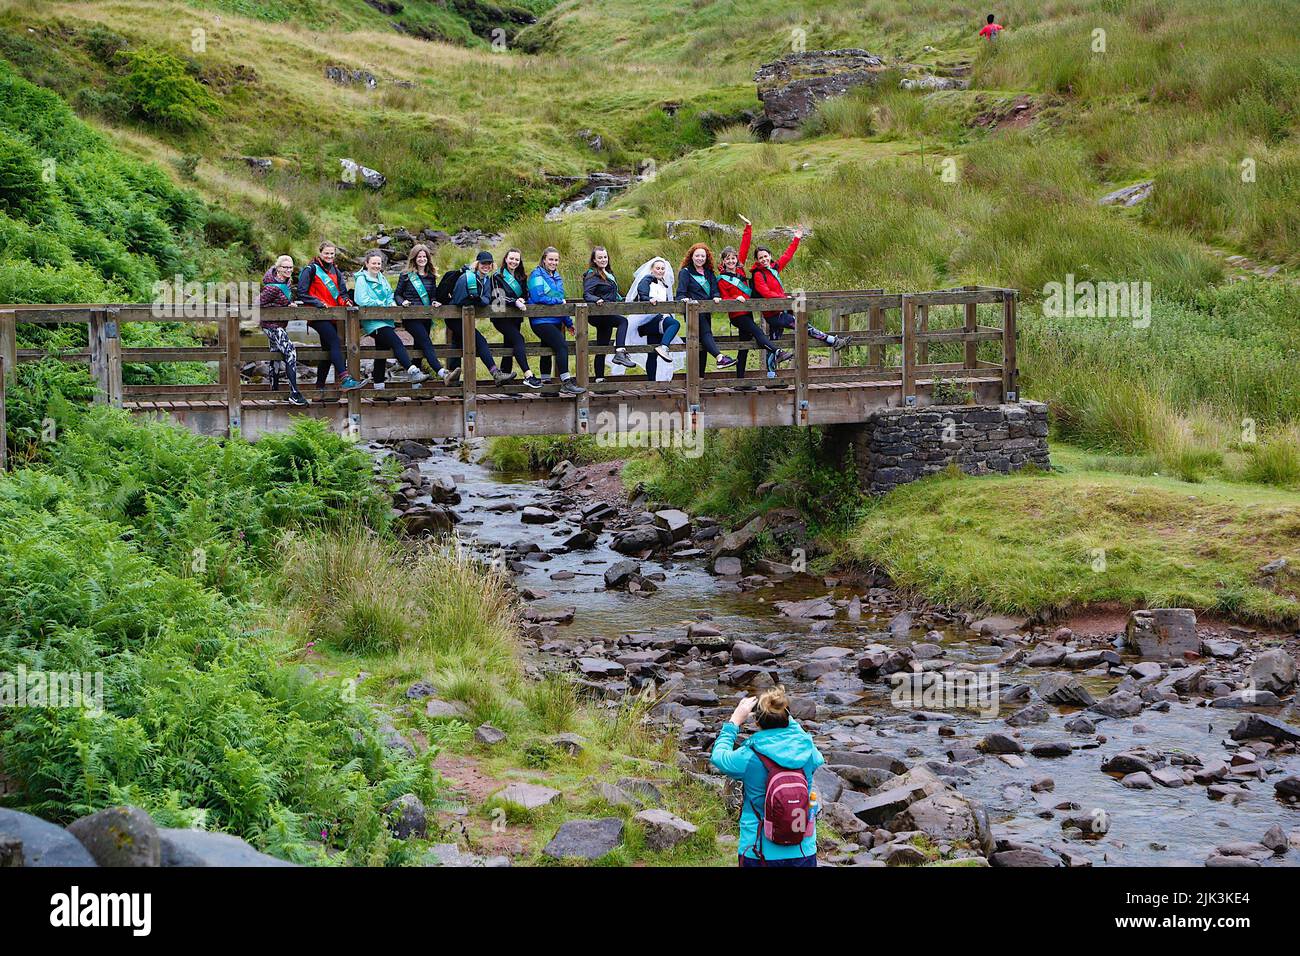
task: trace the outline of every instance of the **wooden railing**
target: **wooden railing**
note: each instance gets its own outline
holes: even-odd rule
[[[796,353],[793,362],[779,371],[777,384],[795,389],[795,415],[790,424],[809,424],[810,389],[828,386],[898,390],[880,404],[915,405],[944,377],[961,387],[980,385],[979,394],[989,395],[995,382],[997,400],[1016,400],[1016,290],[971,286],[912,294],[868,290],[811,293],[785,298],[746,301],[744,308],[765,328],[758,312],[791,310],[796,316],[796,330],[776,341]],[[243,362],[274,360],[280,356],[262,343],[250,348],[241,341],[248,320],[237,306],[207,308],[201,316],[184,316],[169,308],[135,304],[0,305],[0,363],[8,376],[19,363],[44,359],[42,350],[17,349],[19,325],[86,325],[86,348],[59,353],[60,360],[88,365],[98,387],[97,400],[114,405],[220,402],[226,409],[229,431],[239,430],[244,404],[273,397],[267,385],[242,382],[240,372]],[[606,392],[684,393],[685,411],[695,416],[707,395],[765,381],[762,363],[742,381],[735,369],[700,373],[699,316],[709,312],[717,345],[726,352],[755,347],[735,335],[726,313],[737,310],[738,302],[655,302],[653,311],[683,315],[683,339],[670,348],[686,354],[685,370],[667,382],[652,382],[640,376],[612,376],[603,383],[592,382],[591,359],[614,352],[614,345],[597,345],[588,337],[591,316],[645,314],[649,303],[570,303],[495,311],[486,307],[339,308],[326,310],[304,307],[261,310],[261,318],[279,321],[333,319],[340,325],[348,373],[361,379],[363,359],[386,359],[390,351],[364,345],[360,322],[371,319],[438,319],[461,324],[463,382],[450,388],[433,379],[417,388],[390,382],[383,395],[419,399],[455,397],[460,401],[464,435],[474,436],[478,401],[494,396],[528,395],[555,398],[554,392],[533,393],[516,382],[502,386],[476,378],[475,327],[493,316],[571,316],[575,326],[570,348],[574,377],[589,393],[576,399],[575,431],[585,431],[587,403]],[[188,347],[123,347],[121,333],[124,324],[182,322],[205,324],[215,343]],[[123,383],[125,365],[179,362],[215,363],[217,382],[198,385],[143,385]],[[801,333],[809,319],[831,333],[851,335],[852,350],[830,353],[825,365],[811,363],[810,353],[828,351],[828,346]],[[350,421],[359,423],[364,393],[330,387],[320,397],[327,401],[346,401]],[[298,345],[299,364],[310,364],[329,357],[319,346]],[[493,328],[483,327],[495,355],[510,354]],[[531,340],[528,355],[546,356],[551,350]],[[981,308],[995,312],[993,322],[980,323]],[[932,350],[947,353],[944,361],[931,361]],[[445,343],[438,349],[444,362],[451,356]],[[648,344],[628,351],[650,352]]]

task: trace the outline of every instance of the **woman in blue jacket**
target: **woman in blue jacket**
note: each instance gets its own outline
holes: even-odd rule
[[[775,687],[756,697],[748,697],[740,702],[729,721],[724,725],[712,749],[711,762],[720,772],[743,783],[743,795],[738,845],[740,866],[816,867],[816,836],[815,821],[817,806],[814,799],[807,833],[798,845],[779,845],[760,835],[760,815],[765,802],[768,773],[760,754],[784,769],[803,770],[811,794],[813,774],[825,761],[811,738],[789,714],[789,700],[783,687]],[[736,740],[741,727],[751,712],[755,712],[759,730],[737,748]]]
[[[572,317],[565,315],[530,317],[529,322],[531,328],[543,345],[552,350],[561,381],[560,393],[577,397],[587,391],[574,381],[568,366],[568,349],[565,337],[565,328],[571,333],[573,329]],[[563,279],[559,272],[559,251],[554,247],[547,247],[544,251],[539,264],[530,275],[527,286],[529,304],[550,305],[564,304],[566,300]]]
[[[353,300],[358,307],[394,307],[396,303],[392,289],[382,271],[385,257],[379,249],[371,249],[363,256],[363,267],[354,276]],[[415,364],[396,332],[395,323],[392,319],[370,319],[360,322],[362,334],[371,336],[378,347],[391,350],[401,367],[406,369],[408,383],[419,384],[430,377]],[[384,388],[386,372],[386,359],[376,358],[373,364],[374,388],[380,389]]]

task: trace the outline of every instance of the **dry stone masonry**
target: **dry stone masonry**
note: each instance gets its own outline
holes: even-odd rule
[[[968,474],[1010,473],[1031,464],[1044,468],[1050,467],[1047,405],[1026,400],[1019,403],[988,406],[929,406],[922,408],[893,408],[881,410],[861,424],[837,426],[832,436],[832,453],[839,462],[850,449],[864,489],[873,494],[884,494],[898,486],[941,471],[953,464]]]

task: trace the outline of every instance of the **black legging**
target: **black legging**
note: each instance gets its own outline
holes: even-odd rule
[[[613,340],[615,332],[619,325],[619,317],[612,315],[602,315],[589,317],[589,325],[597,330],[596,345],[608,346]],[[602,354],[597,354],[594,360],[596,378],[604,377],[606,368],[606,356]]]
[[[502,335],[504,344],[511,349],[512,355],[505,355],[500,362],[500,369],[505,373],[510,373],[513,369],[515,359],[518,360],[521,370],[527,372],[530,368],[527,356],[526,343],[521,331],[522,323],[522,317],[501,316],[490,318],[491,323]]]
[[[415,345],[429,365],[432,372],[436,374],[441,371],[442,366],[436,354],[431,338],[431,320],[407,319],[402,323],[404,327],[412,337]]]
[[[321,360],[317,364],[317,386],[323,389],[332,363],[336,373],[335,378],[336,384],[341,382],[347,375],[342,344],[334,319],[308,320],[308,326],[317,333],[322,347],[329,352],[330,358]]]
[[[751,340],[768,352],[776,352],[777,348],[773,343],[763,332],[754,321],[752,314],[745,314],[739,317],[731,317],[731,322],[738,332],[738,337],[744,340]],[[739,349],[737,356],[737,377],[744,377],[746,369],[748,354],[748,349]]]
[[[556,367],[559,375],[563,376],[568,374],[568,349],[562,324],[558,322],[541,322],[535,319],[529,319],[530,327],[544,346],[550,349],[554,355]],[[551,366],[551,356],[541,356],[540,364],[542,376],[549,375]]]
[[[701,348],[698,361],[699,371],[701,376],[705,373],[708,355],[712,355],[716,360],[721,354],[721,350],[716,343],[711,326],[711,313],[701,313],[699,317],[699,336]]]
[[[463,352],[463,334],[460,319],[449,319],[447,323],[448,337],[451,348],[455,350],[456,354],[449,356],[447,363],[448,369],[456,369],[462,365],[460,356]],[[475,351],[477,356],[490,372],[497,367],[486,339],[476,328],[475,333]]]
[[[394,327],[388,326],[382,326],[377,328],[370,334],[378,347],[390,349],[393,353],[401,369],[407,371],[413,364],[409,353],[400,339]],[[382,357],[376,357],[373,364],[373,379],[376,384],[384,383],[386,375],[386,359]]]

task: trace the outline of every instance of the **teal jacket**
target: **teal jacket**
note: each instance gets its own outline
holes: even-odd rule
[[[739,747],[735,747],[739,728],[729,721],[724,724],[711,753],[711,764],[728,777],[741,781],[743,785],[743,798],[738,845],[740,854],[752,858],[758,858],[756,841],[759,837],[759,818],[765,798],[768,773],[762,762],[755,754],[754,749],[783,767],[793,769],[802,768],[812,789],[813,772],[825,762],[810,736],[791,717],[787,727],[756,731]],[[816,837],[815,822],[817,807],[814,803],[811,826],[803,841],[798,846],[782,846],[763,840],[763,857],[770,860],[787,859],[816,854]]]
[[[382,273],[376,278],[372,279],[369,273],[363,269],[354,274],[354,301],[357,306],[364,307],[372,306],[391,307],[395,306],[395,299],[387,278]],[[360,323],[363,334],[369,335],[378,328],[386,326],[395,327],[394,320],[368,320]]]

